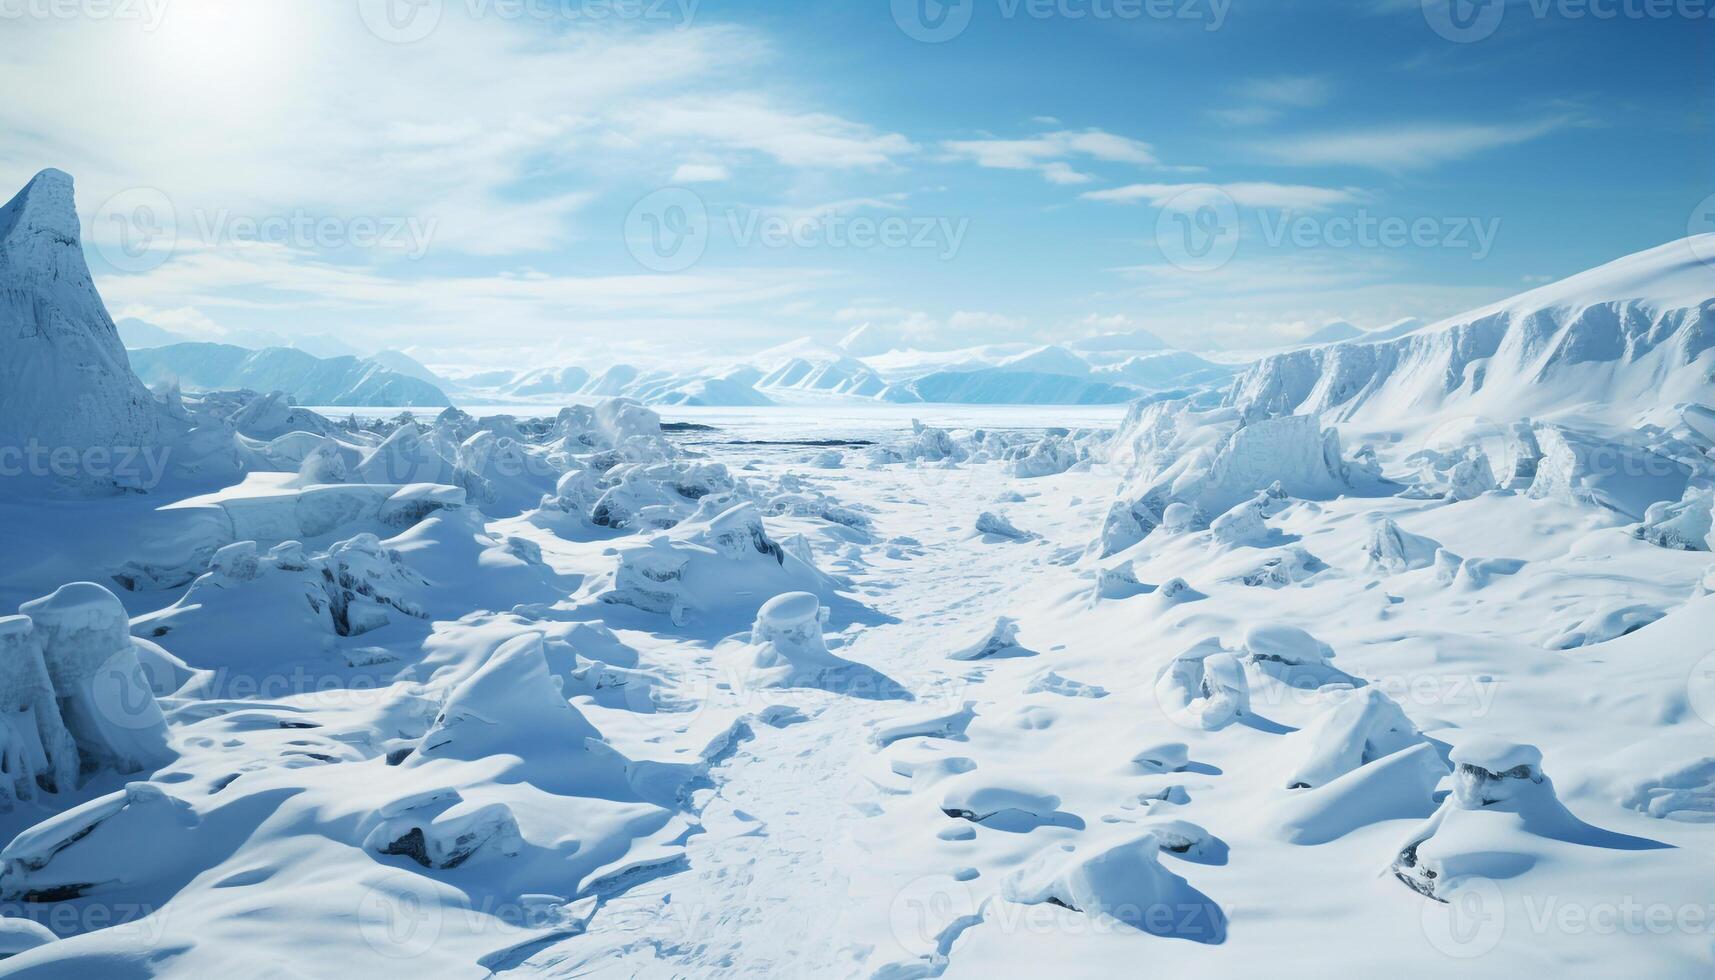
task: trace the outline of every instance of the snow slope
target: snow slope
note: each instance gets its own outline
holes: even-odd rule
[[[1264,357],[1237,379],[1228,401],[1247,413],[1325,413],[1337,419],[1400,418],[1416,413],[1456,412],[1508,419],[1582,406],[1600,413],[1605,404],[1621,415],[1635,405],[1697,400],[1707,395],[1715,362],[1715,271],[1705,258],[1715,246],[1715,239],[1704,236],[1669,243],[1388,341],[1343,343]]]

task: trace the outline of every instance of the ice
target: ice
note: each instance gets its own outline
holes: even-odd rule
[[[949,655],[949,659],[960,661],[977,661],[1000,658],[1029,656],[1033,653],[1018,643],[1019,628],[1016,621],[1007,617],[999,617],[985,637],[974,643],[959,649]]]
[[[1715,490],[1688,488],[1680,502],[1658,501],[1649,505],[1640,524],[1633,532],[1635,536],[1658,546],[1675,550],[1708,552],[1715,549]]]
[[[1218,640],[1210,639],[1199,643],[1177,657],[1162,670],[1155,684],[1155,695],[1162,708],[1173,721],[1186,727],[1213,731],[1227,726],[1250,710],[1250,689],[1240,657],[1221,648]]]
[[[43,661],[66,727],[75,743],[83,772],[108,768],[123,773],[138,772],[163,763],[171,757],[166,723],[134,650],[124,607],[112,593],[98,584],[84,582],[64,585],[50,595],[22,604],[19,611],[30,619],[41,645]]]
[[[0,372],[0,446],[23,448],[32,445],[78,452],[95,447],[153,447],[172,441],[182,430],[131,371],[117,330],[97,292],[84,258],[71,176],[51,168],[38,173],[0,212],[0,322],[5,324],[5,344]],[[84,484],[108,482],[79,466],[71,479]]]
[[[31,619],[25,615],[0,617],[0,709],[0,773],[0,805],[9,808],[15,801],[35,799],[38,782],[49,792],[69,791],[77,785],[80,764],[77,748],[62,719],[54,688],[51,684]]]
[[[1397,574],[1433,566],[1441,546],[1430,538],[1404,531],[1392,518],[1382,518],[1372,525],[1365,552],[1371,566],[1387,574]]]

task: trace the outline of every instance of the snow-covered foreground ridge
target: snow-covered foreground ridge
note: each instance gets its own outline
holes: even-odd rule
[[[1691,382],[1711,279],[1664,249],[1609,267],[1600,302],[1632,311],[1606,320],[1560,293],[1501,325],[1497,349],[1581,350],[1569,367],[1508,374],[1516,402],[1447,386],[1428,419],[1409,380],[1435,373],[1438,327],[1417,331],[1359,412],[1296,413],[1243,395],[1139,403],[1115,431],[972,428],[853,423],[822,446],[665,428],[656,412],[623,398],[541,419],[329,420],[273,394],[147,392],[107,349],[111,327],[77,255],[67,193],[31,199],[1,241],[6,349],[71,380],[1,404],[0,449],[46,439],[77,448],[72,468],[0,479],[0,976],[1034,976],[1423,974],[1708,976],[1715,967],[1715,408]],[[99,466],[85,449],[113,444],[159,464],[136,479]]]

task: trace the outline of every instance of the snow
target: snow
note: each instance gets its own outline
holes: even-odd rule
[[[153,483],[119,495],[0,493],[0,900],[0,972],[45,976],[244,976],[272,962],[311,976],[783,976],[1280,975],[1526,972],[1707,976],[1715,954],[1703,927],[1578,929],[1555,911],[1706,910],[1715,866],[1714,572],[1706,538],[1715,459],[1707,391],[1679,384],[1709,296],[1666,249],[1474,316],[1257,367],[1226,404],[1205,392],[1142,401],[1128,410],[836,406],[656,410],[628,398],[512,415],[469,407],[428,416],[315,412],[271,393],[211,391],[162,398],[159,443],[182,449]],[[1148,353],[1141,337],[1012,349],[965,362],[898,350],[864,361],[872,370],[975,375],[1077,357],[1092,374]],[[1392,345],[1401,358],[1385,376],[1355,371],[1338,351]],[[1494,330],[1484,389],[1449,355]],[[1282,414],[1293,392],[1339,391],[1323,414]],[[1512,372],[1512,331],[1539,345],[1532,372]],[[619,369],[585,383],[625,390],[662,381]],[[97,408],[119,408],[134,379],[118,374]],[[1424,405],[1464,413],[1479,400],[1486,419],[1425,418]],[[840,363],[797,345],[778,362]],[[0,430],[41,420],[9,403]],[[51,242],[35,260],[69,261]]]
[[[175,428],[130,369],[117,329],[98,295],[83,255],[71,177],[60,170],[44,170],[0,210],[0,343],[5,343],[0,365],[0,447],[45,446],[49,451],[152,446],[161,443]],[[80,473],[82,482],[100,481],[89,473]]]

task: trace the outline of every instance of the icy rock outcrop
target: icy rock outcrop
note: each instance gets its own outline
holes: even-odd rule
[[[1280,549],[1261,561],[1256,567],[1237,576],[1233,580],[1245,586],[1278,589],[1299,584],[1326,569],[1326,564],[1302,547],[1294,545]]]
[[[1131,546],[1165,522],[1167,508],[1177,501],[1192,506],[1198,515],[1220,515],[1263,491],[1277,500],[1290,496],[1314,499],[1332,497],[1351,488],[1351,472],[1342,457],[1339,436],[1334,429],[1323,430],[1314,417],[1290,416],[1247,422],[1237,420],[1178,421],[1171,429],[1172,445],[1152,451],[1108,513],[1099,543],[1104,557]],[[1215,445],[1207,444],[1210,434],[1226,430]]]
[[[1155,683],[1155,694],[1158,702],[1170,719],[1187,728],[1213,731],[1227,726],[1249,711],[1250,689],[1240,657],[1222,648],[1217,639],[1204,640],[1178,656],[1162,670]]]
[[[1032,652],[1022,647],[1018,642],[1019,627],[1016,621],[1009,617],[999,617],[990,632],[979,641],[949,654],[949,659],[961,661],[975,661],[1000,658],[1031,656]]]
[[[1131,760],[1132,764],[1147,773],[1168,773],[1182,771],[1189,763],[1189,747],[1183,742],[1167,742],[1148,747],[1135,754]]]
[[[1656,818],[1700,822],[1707,822],[1715,818],[1715,757],[1703,757],[1692,762],[1665,770],[1660,770],[1634,782],[1629,793],[1620,800],[1621,805],[1634,809]]]
[[[1034,821],[1046,818],[1058,810],[1061,801],[1058,796],[1032,784],[1013,780],[1001,780],[978,770],[948,779],[940,804],[941,810],[948,816],[980,823],[1012,811]]]
[[[1455,767],[1451,792],[1435,813],[1411,834],[1394,858],[1390,869],[1399,880],[1427,897],[1447,901],[1447,887],[1471,876],[1510,877],[1535,862],[1533,837],[1560,840],[1588,839],[1599,832],[1578,820],[1558,799],[1552,783],[1541,769],[1541,752],[1533,746],[1487,737],[1474,737],[1454,747],[1449,756]]]
[[[1150,591],[1138,579],[1131,561],[1114,567],[1099,569],[1095,594],[1098,599],[1119,600],[1142,594]]]
[[[1277,513],[1285,506],[1284,496],[1276,482],[1269,490],[1263,491],[1223,513],[1209,525],[1214,543],[1227,547],[1263,545],[1271,536],[1265,519]]]
[[[617,800],[638,800],[640,779],[634,765],[602,741],[599,731],[566,699],[558,679],[549,670],[541,633],[520,634],[498,645],[479,667],[454,684],[429,728],[400,766],[423,769],[425,778],[433,778],[445,763],[502,760],[505,781],[523,781],[550,793]],[[453,815],[466,814],[465,826],[482,826],[509,851],[512,837],[502,814],[480,808],[472,812],[462,808]],[[432,828],[424,827],[425,847]]]
[[[1033,539],[1034,535],[1016,528],[1006,517],[990,512],[982,512],[975,522],[975,528],[978,533],[1016,541],[1025,541]]]
[[[1630,445],[1552,425],[1537,426],[1535,434],[1543,454],[1527,494],[1534,499],[1555,499],[1603,507],[1636,521],[1644,520],[1650,506],[1661,501],[1682,501],[1691,472],[1685,464],[1642,447]]]
[[[38,786],[52,793],[75,789],[80,768],[76,745],[64,724],[31,619],[26,616],[0,616],[0,809],[9,809],[16,800],[33,800]]]
[[[1674,550],[1707,552],[1715,549],[1715,490],[1690,488],[1678,502],[1658,501],[1647,508],[1642,522],[1633,532],[1635,537],[1660,547]]]
[[[427,618],[427,614],[409,596],[422,582],[404,563],[398,553],[383,546],[375,535],[365,533],[337,543],[330,548],[320,564],[326,592],[331,602],[330,611],[336,632],[344,636],[356,636],[376,629],[390,622],[389,609],[414,618]]]
[[[1387,574],[1395,574],[1429,567],[1434,564],[1439,543],[1427,537],[1406,532],[1390,518],[1383,518],[1371,525],[1369,538],[1364,550],[1369,566]]]
[[[1225,917],[1217,905],[1160,863],[1163,840],[1151,831],[1139,836],[1082,850],[1070,843],[1050,846],[1002,882],[1001,897],[1020,904],[1050,903],[1083,914],[1116,920],[1142,931],[1217,944],[1225,938]]]
[[[124,788],[55,815],[19,833],[0,853],[0,900],[36,903],[60,902],[107,891],[132,890],[153,880],[184,874],[186,866],[194,867],[198,847],[207,847],[207,838],[195,833],[203,821],[193,806],[155,782],[130,782]]]
[[[365,837],[364,848],[377,854],[405,856],[427,869],[454,869],[484,856],[515,857],[524,847],[522,835],[510,808],[499,802],[475,805],[463,800],[456,790],[429,790],[383,806],[377,815],[382,819]]]
[[[1330,693],[1332,704],[1309,726],[1291,738],[1303,745],[1304,759],[1285,782],[1288,789],[1307,789],[1322,786],[1360,767],[1424,742],[1423,736],[1396,702],[1374,687]]]
[[[77,748],[82,770],[112,769],[125,774],[156,767],[171,758],[165,720],[136,655],[125,610],[116,597],[98,584],[83,582],[63,586],[50,595],[23,604],[19,610],[32,621],[41,644],[46,671],[60,706],[63,721]]]
[[[853,697],[881,700],[910,698],[908,693],[892,680],[867,666],[835,656],[828,650],[821,630],[831,611],[822,606],[817,596],[807,592],[792,592],[773,597],[757,611],[746,650],[750,663],[745,683],[756,688],[820,687]]]
[[[43,170],[0,210],[0,446],[42,446],[51,450],[161,446],[183,432],[131,370],[115,325],[98,294],[84,258],[71,177],[59,170]]]
[[[768,535],[758,508],[750,502],[732,504],[726,498],[704,498],[694,514],[670,530],[654,534],[643,542],[619,547],[617,567],[591,584],[602,602],[634,606],[649,612],[668,614],[681,624],[692,610],[716,610],[735,606],[735,597],[743,593],[773,595],[794,591],[823,592],[831,583],[815,568],[784,549]]]
[[[1634,632],[1663,618],[1668,610],[1658,606],[1642,603],[1628,603],[1621,599],[1608,601],[1579,612],[1577,619],[1568,625],[1548,630],[1542,641],[1543,647],[1553,650],[1568,650],[1609,641]]]
[[[791,592],[774,597],[760,607],[751,631],[751,643],[755,651],[753,662],[756,672],[751,680],[763,686],[793,686],[815,681],[824,671],[849,663],[831,655],[826,646],[822,629],[830,613],[815,594],[804,592]]]
[[[1305,689],[1314,689],[1329,683],[1343,683],[1357,685],[1358,681],[1332,665],[1333,649],[1300,628],[1278,624],[1262,624],[1246,629],[1240,652],[1243,661],[1293,686]]]

